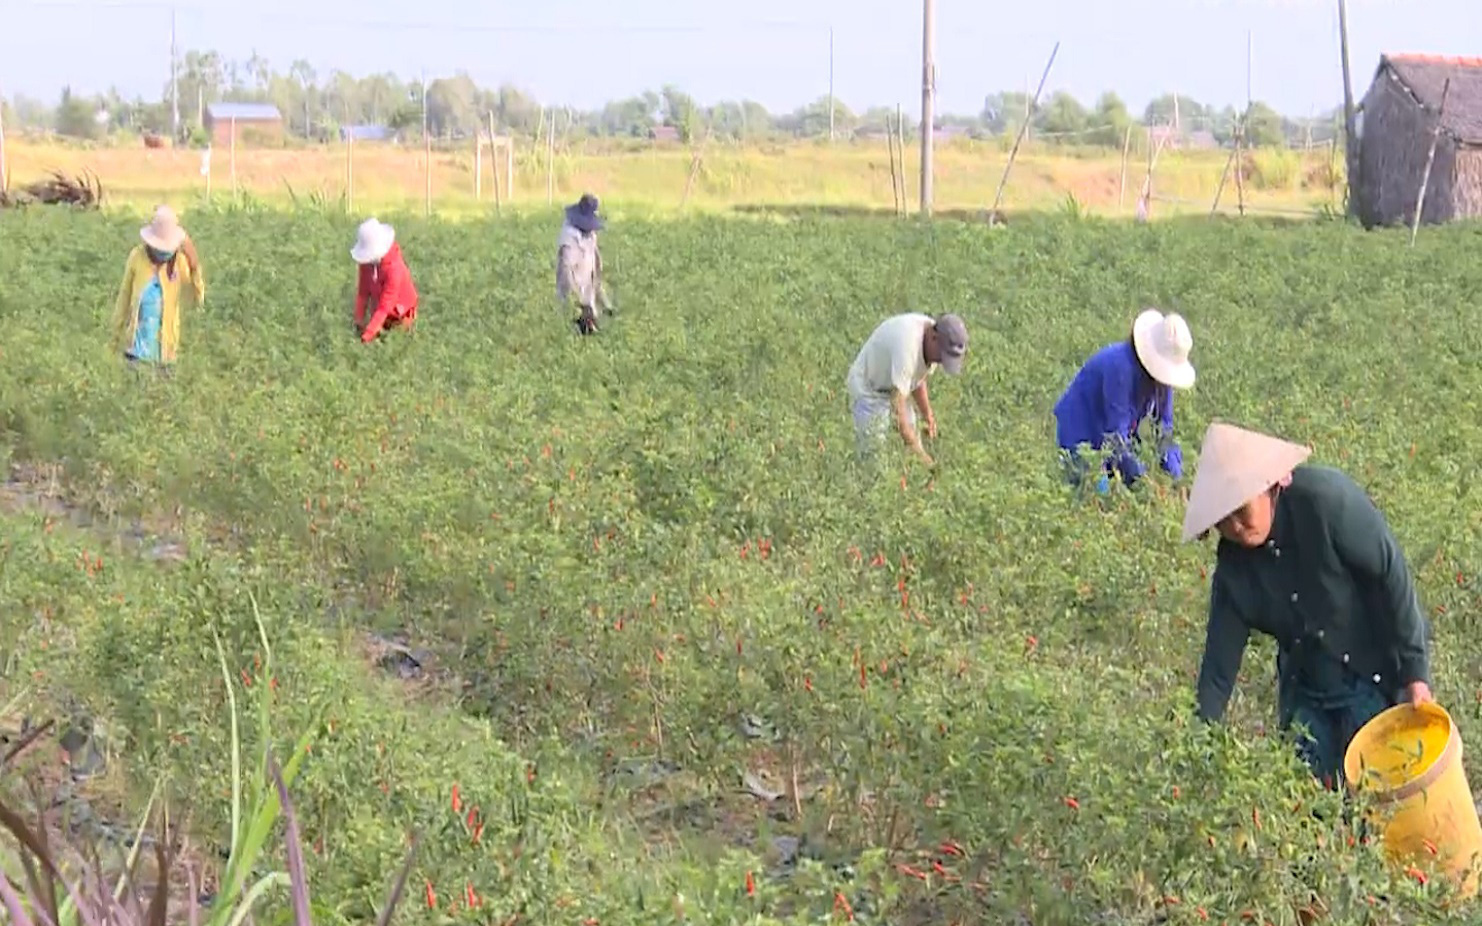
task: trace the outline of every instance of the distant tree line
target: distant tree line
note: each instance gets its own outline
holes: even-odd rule
[[[181,58],[173,86],[167,82],[157,100],[127,99],[115,90],[88,98],[65,88],[55,105],[20,96],[1,102],[6,125],[92,140],[119,131],[171,134],[177,94],[182,139],[201,138],[206,105],[221,101],[274,103],[282,114],[288,135],[317,141],[337,138],[343,125],[379,125],[407,137],[421,137],[423,85],[388,72],[359,77],[337,70],[321,76],[309,62],[299,59],[280,72],[257,54],[245,61],[228,60],[214,51],[189,51]],[[597,110],[546,107],[527,92],[508,84],[493,88],[480,87],[464,73],[428,81],[425,89],[428,132],[439,138],[464,138],[486,127],[491,113],[499,132],[533,135],[553,116],[561,137],[645,138],[664,128],[684,142],[708,134],[722,141],[826,137],[831,126],[827,96],[787,113],[772,113],[756,101],[736,100],[703,105],[674,85],[609,102]],[[1010,91],[990,94],[976,115],[941,115],[937,130],[983,138],[1017,135],[1028,114],[1030,135],[1043,143],[1121,147],[1129,127],[1177,125],[1181,135],[1199,137],[1209,144],[1229,145],[1244,114],[1229,106],[1219,108],[1169,93],[1150,102],[1138,119],[1115,93],[1105,93],[1089,108],[1069,93],[1055,92],[1029,112],[1027,93]],[[1244,123],[1247,143],[1257,146],[1325,144],[1341,132],[1341,112],[1336,109],[1304,119],[1285,117],[1264,103],[1255,102]],[[895,107],[873,107],[858,114],[835,100],[832,127],[839,138],[885,133],[894,125]],[[915,136],[915,126],[906,124],[905,135]]]

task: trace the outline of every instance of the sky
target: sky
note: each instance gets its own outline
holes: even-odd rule
[[[179,48],[215,51],[244,61],[255,52],[282,70],[295,58],[306,58],[322,76],[337,68],[359,75],[388,70],[413,79],[424,71],[429,80],[464,70],[479,84],[514,83],[547,103],[587,108],[672,82],[704,103],[749,97],[776,111],[790,110],[828,94],[832,29],[834,92],[851,109],[898,104],[919,115],[922,50],[922,0],[750,0],[745,4],[698,0],[417,0],[179,0],[173,4]],[[988,92],[1033,88],[1056,41],[1061,44],[1044,92],[1067,90],[1089,105],[1104,90],[1115,90],[1138,112],[1149,99],[1172,90],[1204,103],[1241,105],[1246,100],[1248,35],[1251,94],[1291,116],[1308,116],[1342,102],[1336,0],[936,0],[937,111],[977,114]],[[84,94],[116,87],[126,95],[157,99],[169,75],[171,4],[166,0],[0,0],[0,96],[26,95],[54,101],[64,84]],[[1363,95],[1382,51],[1482,55],[1482,0],[1347,0],[1355,94]]]

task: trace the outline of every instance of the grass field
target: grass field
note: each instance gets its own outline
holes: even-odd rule
[[[620,314],[597,338],[579,339],[550,298],[554,228],[547,214],[451,224],[392,215],[423,297],[417,330],[362,347],[350,326],[352,216],[197,208],[184,216],[208,268],[207,305],[186,319],[178,375],[137,377],[105,348],[108,310],[140,216],[40,210],[0,213],[0,439],[13,471],[0,516],[0,703],[17,715],[91,714],[115,751],[109,773],[85,786],[96,812],[129,823],[157,778],[167,778],[206,847],[224,839],[229,737],[212,629],[224,639],[239,701],[271,698],[280,753],[307,729],[315,738],[294,792],[322,921],[368,920],[414,826],[428,833],[402,923],[1289,923],[1316,907],[1333,923],[1461,922],[1437,880],[1424,887],[1382,865],[1376,846],[1351,845],[1334,798],[1319,791],[1273,732],[1273,647],[1252,646],[1227,729],[1205,729],[1190,719],[1213,549],[1177,543],[1182,507],[1163,476],[1104,501],[1073,498],[1055,468],[1050,407],[1077,365],[1149,303],[1184,312],[1195,330],[1199,384],[1178,406],[1187,450],[1214,416],[1301,440],[1364,483],[1392,521],[1436,621],[1435,688],[1470,742],[1482,737],[1478,631],[1479,501],[1475,228],[1428,230],[1413,251],[1399,232],[1361,233],[1339,222],[1173,221],[1144,226],[1065,216],[1025,217],[1006,228],[861,219],[627,218],[604,237]],[[904,308],[963,313],[973,332],[966,374],[932,386],[942,430],[929,473],[894,450],[880,469],[856,465],[841,381],[858,345],[883,315]],[[417,649],[417,670],[382,669],[387,636]],[[264,679],[254,606],[272,643],[272,676]]]
[[[894,209],[887,148],[884,144],[819,142],[744,148],[713,145],[705,151],[687,206],[705,211],[771,207],[820,207],[883,210]],[[354,207],[361,212],[392,209],[423,210],[426,174],[421,151],[361,143],[350,153],[343,147],[244,149],[236,153],[237,191],[260,201],[282,204],[315,196],[339,205],[347,189],[347,159],[353,163]],[[8,152],[15,185],[34,179],[53,169],[76,172],[86,168],[100,175],[110,202],[142,208],[164,200],[182,207],[207,194],[198,151],[145,150],[142,146],[95,148],[12,141]],[[595,142],[559,146],[550,179],[556,202],[574,201],[581,192],[593,191],[611,203],[651,212],[673,212],[681,204],[693,153],[679,146],[617,146]],[[1070,151],[1031,143],[1022,150],[1005,191],[1004,210],[1062,209],[1072,195],[1081,209],[1098,214],[1132,216],[1146,173],[1146,151],[1131,151],[1124,190],[1120,154],[1092,149]],[[1262,150],[1249,158],[1246,200],[1252,209],[1309,210],[1338,204],[1339,196],[1326,183],[1333,165],[1326,149],[1307,153]],[[1008,154],[999,143],[956,141],[937,147],[934,201],[937,211],[983,212],[993,203]],[[1221,151],[1163,152],[1158,158],[1153,217],[1208,213],[1229,155]],[[486,161],[482,201],[474,199],[474,157],[471,150],[433,151],[433,210],[442,217],[486,215],[493,205],[493,179]],[[548,179],[543,152],[517,146],[513,204],[520,211],[547,207]],[[218,148],[212,155],[211,196],[230,202],[233,196],[231,153]],[[911,147],[905,157],[906,188],[911,211],[918,207],[919,152]],[[1239,198],[1232,174],[1222,196],[1222,211],[1236,212]]]

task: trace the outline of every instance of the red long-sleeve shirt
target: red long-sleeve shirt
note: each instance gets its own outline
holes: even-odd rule
[[[356,325],[364,322],[367,305],[373,305],[371,318],[364,328],[362,342],[371,342],[389,319],[415,321],[418,296],[399,244],[393,244],[387,254],[377,263],[360,265],[355,314]]]

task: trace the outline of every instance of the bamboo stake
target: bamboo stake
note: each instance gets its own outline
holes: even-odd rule
[[[1212,218],[1217,212],[1223,190],[1226,184],[1236,157],[1236,149],[1232,148],[1231,153],[1222,171],[1211,208],[1210,215]]]
[[[1172,132],[1164,132],[1159,139],[1155,148],[1152,142],[1152,130],[1150,126],[1148,130],[1149,152],[1149,157],[1146,175],[1139,201],[1144,213],[1144,218],[1150,218],[1152,193],[1152,181],[1157,162],[1166,143]]]
[[[476,201],[481,201],[482,193],[482,171],[484,142],[480,132],[475,130],[474,134],[475,152],[474,191]]]
[[[353,213],[354,209],[354,174],[353,165],[354,137],[353,126],[348,126],[348,105],[346,105],[346,121],[347,125],[346,138],[346,211]]]
[[[8,188],[8,180],[9,176],[7,163],[3,115],[3,99],[0,99],[0,192],[5,192]]]
[[[488,126],[491,143],[490,162],[496,211],[496,215],[502,215],[502,202],[499,173],[499,146],[494,144],[495,132],[494,114],[491,110],[488,114]]]
[[[1030,118],[1027,114],[1009,155],[989,215],[989,225],[995,224],[997,218],[1007,180],[1015,159],[1029,127]],[[1027,113],[1031,115],[1042,92],[1059,48],[1059,41],[1057,41],[1042,74],[1039,84],[1032,98],[1027,105]]]
[[[897,103],[896,133],[896,147],[899,161],[901,198],[901,213],[903,217],[909,214],[909,195],[906,180],[903,110],[901,104]]]
[[[710,137],[711,129],[708,125],[706,133],[693,155],[690,167],[680,202],[680,210],[686,206],[694,182],[703,159],[703,154]]]
[[[1410,244],[1412,248],[1416,241],[1423,212],[1424,201],[1438,144],[1447,101],[1449,94],[1450,78],[1448,77],[1443,85],[1443,90],[1434,125],[1431,132],[1431,139],[1417,199],[1412,226]]]
[[[548,123],[547,154],[547,169],[548,205],[554,203],[554,164],[555,126],[555,112],[553,108]]]
[[[237,131],[236,118],[232,117],[229,123],[230,136],[229,149],[229,158],[233,197],[234,202],[238,201],[239,195],[236,167],[236,151]]]
[[[1118,204],[1119,212],[1125,208],[1125,193],[1132,127],[1130,124],[1126,129],[1124,136],[1124,143],[1122,151],[1119,187]]]
[[[898,215],[898,192],[895,182],[894,128],[891,120],[887,115],[885,122],[888,160],[892,193],[893,208]]]
[[[1235,167],[1235,174],[1238,198],[1238,204],[1239,214],[1243,217],[1246,213],[1243,161],[1245,129],[1244,119],[1236,126],[1235,145],[1236,160]]]

